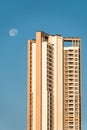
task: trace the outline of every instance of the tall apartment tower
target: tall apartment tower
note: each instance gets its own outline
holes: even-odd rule
[[[27,113],[27,130],[81,130],[81,43],[80,38],[70,38],[72,37],[65,38],[60,35],[49,35],[43,32],[36,32],[36,40],[29,40],[28,43],[28,103],[27,108],[28,106]]]

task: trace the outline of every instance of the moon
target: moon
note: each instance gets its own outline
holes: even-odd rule
[[[18,34],[18,30],[15,28],[13,28],[9,30],[9,36],[14,37]]]

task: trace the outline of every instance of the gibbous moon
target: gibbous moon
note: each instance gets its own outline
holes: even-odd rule
[[[18,34],[18,30],[15,28],[13,28],[9,30],[9,36],[14,37]]]

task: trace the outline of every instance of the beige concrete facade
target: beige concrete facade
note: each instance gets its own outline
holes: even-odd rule
[[[49,35],[43,32],[36,32],[36,40],[29,40],[28,43],[28,95],[27,116],[27,130],[81,130],[81,45],[80,38],[65,38],[59,35]],[[65,46],[65,42],[70,42],[70,45]]]

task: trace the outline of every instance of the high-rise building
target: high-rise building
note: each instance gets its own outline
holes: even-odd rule
[[[81,130],[81,42],[80,38],[75,38],[69,37],[65,38],[60,35],[49,35],[43,32],[36,32],[36,40],[29,40],[28,43],[28,98],[27,125],[27,130]]]

